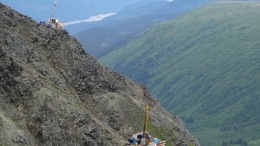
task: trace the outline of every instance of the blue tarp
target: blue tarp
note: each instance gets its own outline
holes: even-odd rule
[[[161,142],[160,141],[160,139],[154,138],[153,137],[152,142],[157,143]]]
[[[137,144],[138,143],[137,140],[138,139],[136,139],[132,137],[127,140],[132,144]]]

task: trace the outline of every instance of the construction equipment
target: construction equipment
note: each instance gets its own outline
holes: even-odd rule
[[[64,23],[58,22],[60,21],[56,18],[54,18],[56,6],[57,6],[57,0],[55,0],[52,11],[51,10],[51,14],[50,19],[49,19],[47,24],[49,25],[47,26],[57,29],[61,29],[64,25]]]
[[[146,106],[146,110],[145,114],[144,127],[143,132],[139,132],[135,134],[134,133],[132,137],[128,139],[128,142],[131,143],[127,145],[130,146],[128,145],[132,146],[165,146],[166,144],[166,142],[164,141],[162,141],[157,138],[152,138],[152,137],[148,131],[148,115],[149,107],[147,103]]]
[[[148,113],[149,109],[148,104],[146,104],[146,108],[145,119],[144,126],[143,135],[144,137],[143,138],[145,142],[145,144],[150,142],[150,139],[149,139],[147,134],[146,134],[148,127],[147,129],[148,125]]]
[[[61,29],[64,25],[64,23],[58,22],[60,21],[56,18],[54,18],[56,8],[57,4],[57,0],[55,0],[54,3],[53,8],[51,12],[51,15],[48,21],[47,20],[47,24],[45,21],[40,21],[39,25],[40,23],[40,25],[44,25],[50,28],[59,29]]]

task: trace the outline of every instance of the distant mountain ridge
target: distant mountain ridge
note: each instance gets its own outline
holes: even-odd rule
[[[191,131],[198,137],[202,145],[218,146],[222,144],[229,145],[232,141],[236,144],[246,143],[251,146],[258,146],[260,138],[259,132],[260,110],[260,54],[259,50],[260,42],[260,7],[260,3],[255,1],[246,2],[221,1],[196,10],[166,22],[155,24],[139,34],[126,45],[102,57],[100,61],[104,64],[136,81],[144,83],[161,102],[164,107],[170,111],[183,117]]]
[[[118,0],[111,0],[107,1],[101,0],[72,0],[74,1],[68,0],[57,0],[57,6],[56,10],[55,17],[59,18],[62,22],[66,22],[81,19],[85,19],[91,16],[97,15],[100,14],[113,12],[117,12],[124,7],[130,4],[135,3],[141,1],[139,0],[130,0],[126,1]],[[41,21],[49,19],[52,8],[55,0],[36,1],[34,0],[22,0],[16,1],[4,0],[0,0],[0,2],[4,3],[10,6],[20,12],[29,16],[38,21]]]
[[[154,23],[169,19],[175,17],[188,11],[196,8],[207,3],[214,1],[215,0],[177,0],[170,2],[166,1],[150,0],[143,0],[138,3],[133,4],[128,6],[120,11],[115,16],[105,19],[104,21],[93,24],[87,25],[90,27],[88,28],[82,25],[82,27],[79,26],[80,31],[74,35],[81,43],[86,51],[98,58],[112,51],[121,47],[127,43],[135,35],[148,26]]]

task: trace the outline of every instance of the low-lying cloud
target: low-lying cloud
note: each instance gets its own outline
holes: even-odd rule
[[[106,14],[102,14],[94,16],[92,16],[86,19],[78,20],[73,21],[65,23],[63,24],[66,26],[72,25],[80,23],[93,22],[100,21],[107,17],[109,17],[117,14],[115,13],[108,13]]]

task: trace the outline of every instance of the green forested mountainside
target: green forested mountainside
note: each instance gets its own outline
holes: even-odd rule
[[[76,27],[82,31],[80,31],[74,35],[81,44],[86,51],[95,57],[100,58],[108,53],[125,45],[137,34],[142,31],[147,27],[151,25],[162,21],[171,19],[177,16],[185,13],[191,10],[216,0],[176,0],[172,1],[154,0],[141,0],[141,2],[130,5],[126,7],[120,11],[114,16],[108,18],[103,21],[100,21],[90,25],[80,24],[85,26],[83,27]]]
[[[260,145],[260,55],[260,3],[255,1],[251,2],[245,1],[241,2],[223,1],[198,9],[176,19],[153,25],[143,32],[138,35],[130,42],[125,46],[110,53],[100,59],[102,63],[113,69],[147,85],[160,100],[162,105],[171,112],[177,114],[183,118],[190,129],[199,139],[203,146],[214,146],[235,144],[255,146]]]

